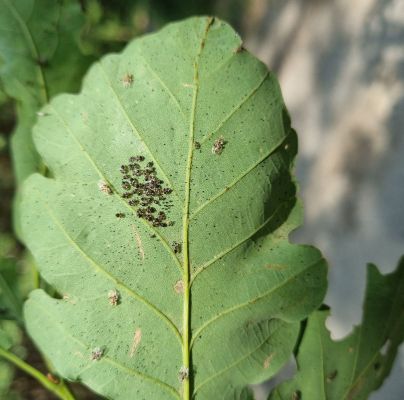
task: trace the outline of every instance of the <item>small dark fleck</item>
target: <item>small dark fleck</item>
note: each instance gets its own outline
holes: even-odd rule
[[[173,242],[172,244],[172,248],[173,248],[175,254],[181,253],[182,249],[182,248],[181,244],[177,242]]]
[[[330,383],[335,379],[338,373],[336,369],[335,371],[332,372],[327,375],[327,382]]]
[[[194,145],[195,149],[199,150],[201,147],[201,146],[200,142],[196,141],[195,143],[194,141]]]

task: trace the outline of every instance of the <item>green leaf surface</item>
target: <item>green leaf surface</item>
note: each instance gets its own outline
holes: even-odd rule
[[[296,189],[290,173],[298,145],[276,79],[261,62],[242,49],[240,38],[225,22],[209,18],[192,18],[166,27],[159,32],[133,41],[122,54],[106,56],[90,69],[80,95],[60,95],[41,111],[47,115],[36,126],[34,134],[36,146],[55,179],[34,175],[24,185],[22,212],[24,236],[37,261],[43,277],[59,291],[62,299],[52,299],[42,291],[34,291],[26,304],[25,313],[29,333],[63,377],[79,380],[106,397],[116,399],[212,399],[246,399],[251,397],[247,384],[260,382],[272,376],[290,357],[299,332],[300,321],[321,304],[326,288],[326,262],[315,248],[290,244],[287,235],[301,223],[301,207],[296,198]],[[145,157],[141,164],[153,162],[157,176],[169,193],[156,212],[166,212],[168,227],[159,226],[137,216],[137,211],[123,196],[121,167],[132,155]]]
[[[310,317],[298,352],[297,361],[299,370],[296,376],[292,380],[282,384],[270,395],[269,400],[293,399],[356,400],[368,399],[371,392],[379,388],[390,372],[399,346],[404,341],[404,258],[402,258],[396,271],[390,274],[382,276],[375,265],[368,265],[368,280],[364,306],[363,324],[355,328],[351,335],[340,341],[333,341],[325,326],[325,322],[330,313],[326,310],[316,312]]]
[[[74,91],[78,89],[81,78],[90,61],[80,53],[77,44],[79,30],[83,22],[79,4],[66,0],[0,0],[0,77],[4,92],[17,101],[17,111],[18,123],[12,139],[12,147],[17,181],[20,182],[31,173],[38,170],[40,161],[32,140],[32,127],[37,118],[36,112],[55,94],[66,91]]]
[[[0,257],[0,319],[15,319],[19,322],[22,322],[22,301],[18,294],[18,278],[15,260]]]

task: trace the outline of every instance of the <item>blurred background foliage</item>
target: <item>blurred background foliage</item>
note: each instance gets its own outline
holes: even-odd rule
[[[326,301],[333,309],[330,325],[335,336],[342,337],[361,319],[361,305],[365,282],[365,262],[372,261],[380,265],[383,272],[390,272],[403,251],[404,237],[404,133],[404,2],[400,0],[356,0],[354,5],[348,0],[53,0],[62,9],[59,32],[61,40],[51,60],[37,60],[49,78],[49,97],[64,91],[77,92],[82,77],[91,62],[106,53],[120,51],[132,38],[157,29],[169,22],[193,15],[215,15],[229,22],[244,37],[247,48],[262,59],[278,76],[295,127],[299,134],[300,147],[297,170],[306,211],[305,225],[295,236],[296,241],[312,243],[321,249],[331,263],[329,292]],[[25,103],[22,98],[8,96],[7,82],[0,79],[0,343],[6,342],[14,352],[46,374],[50,368],[40,356],[22,330],[21,306],[29,291],[40,284],[33,261],[18,240],[13,228],[12,207],[18,192],[18,181],[34,170],[46,172],[40,164],[20,167],[17,155],[11,156],[12,145],[24,152],[31,151],[24,141],[36,120],[43,100]],[[55,398],[35,381],[0,359],[0,400],[49,400]],[[403,354],[385,385],[372,399],[402,400],[404,391],[402,376],[404,369]],[[73,387],[80,400],[97,398],[80,386]],[[256,389],[258,398],[264,398],[265,389]],[[0,74],[7,60],[2,59],[0,46]],[[25,0],[33,4],[45,3],[49,0]],[[19,144],[15,137],[24,138]]]

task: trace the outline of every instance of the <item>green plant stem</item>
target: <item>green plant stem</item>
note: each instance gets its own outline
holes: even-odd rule
[[[44,375],[39,371],[18,357],[14,354],[0,347],[0,357],[4,358],[31,376],[35,379],[44,387],[50,391],[63,400],[75,400],[75,398],[64,383],[62,381],[58,384],[52,382]]]

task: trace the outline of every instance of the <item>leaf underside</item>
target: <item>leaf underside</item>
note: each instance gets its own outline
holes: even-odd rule
[[[301,223],[301,210],[290,171],[297,148],[296,133],[292,130],[276,78],[264,65],[242,48],[240,38],[225,22],[201,16],[169,25],[159,32],[133,41],[121,54],[107,56],[93,66],[86,77],[80,95],[60,95],[42,110],[47,115],[39,121],[34,132],[36,146],[54,179],[33,175],[24,186],[22,210],[24,236],[39,265],[42,276],[59,291],[63,299],[53,299],[40,290],[33,292],[25,307],[28,330],[40,348],[64,377],[82,382],[106,397],[116,399],[214,399],[246,399],[251,397],[246,385],[268,379],[288,360],[297,338],[300,321],[321,304],[326,289],[326,264],[317,249],[289,244],[287,235]],[[156,176],[173,192],[166,195],[168,227],[158,226],[137,216],[137,208],[123,198],[121,166],[134,156],[144,157],[143,165],[153,161]],[[111,292],[119,296],[119,301],[111,301]]]
[[[274,390],[269,399],[274,400],[289,399],[293,398],[327,400],[365,400],[369,398],[371,392],[379,388],[390,372],[399,347],[404,339],[404,258],[402,258],[396,272],[383,276],[373,264],[368,266],[368,280],[364,306],[363,324],[355,328],[351,335],[340,341],[333,341],[324,323],[329,315],[329,310],[316,311],[309,319],[298,354],[297,360],[299,371],[293,380],[284,383]]]

